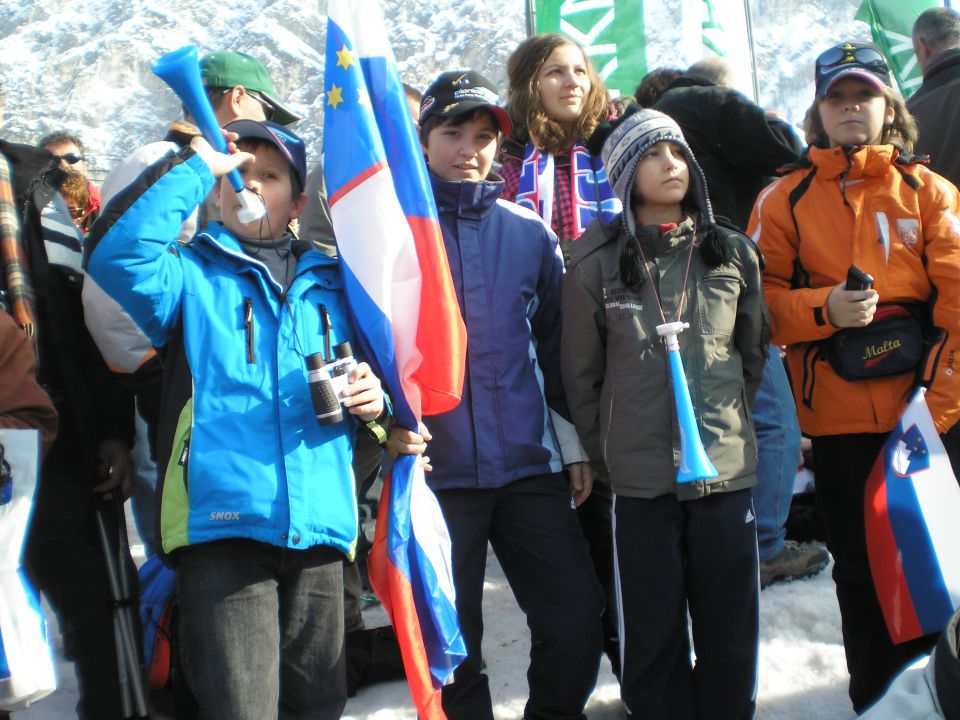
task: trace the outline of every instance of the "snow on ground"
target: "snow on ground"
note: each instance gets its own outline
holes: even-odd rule
[[[829,569],[814,578],[770,587],[761,593],[761,629],[757,720],[848,720],[855,717],[846,694],[847,680],[836,597]],[[501,720],[521,719],[527,691],[526,676],[529,647],[528,630],[492,550],[488,556],[484,603],[485,625],[484,651],[494,704],[494,716]],[[416,714],[404,682],[392,682],[365,688],[347,703],[344,720],[415,720]],[[12,716],[14,720],[63,720],[75,717],[77,686],[72,666],[62,659],[62,646],[58,632],[55,636],[62,687],[53,695]],[[604,657],[597,685],[586,710],[590,720],[612,720],[626,717],[620,704],[617,684]],[[378,606],[363,611],[368,628],[386,624],[385,612]],[[134,545],[134,556],[142,555],[142,546]],[[133,539],[136,529],[129,523]],[[48,611],[54,630],[55,621]]]

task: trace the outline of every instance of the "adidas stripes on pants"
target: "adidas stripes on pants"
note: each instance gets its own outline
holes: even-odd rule
[[[680,503],[673,494],[651,499],[616,496],[614,502],[614,530],[622,660],[621,696],[630,715],[648,720],[740,720],[754,717],[759,629],[759,590],[756,527],[749,488]],[[691,659],[687,615],[689,608],[696,659]]]

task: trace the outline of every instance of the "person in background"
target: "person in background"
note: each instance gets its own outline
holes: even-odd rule
[[[763,282],[775,343],[785,344],[801,430],[812,439],[816,478],[816,501],[825,523],[841,617],[852,704],[858,714],[875,701],[906,662],[932,648],[936,634],[895,645],[891,640],[876,593],[866,547],[863,495],[870,471],[920,377],[930,384],[925,398],[956,472],[960,437],[960,376],[953,367],[960,341],[960,194],[954,186],[912,156],[917,128],[902,98],[892,89],[889,69],[880,51],[869,43],[843,42],[820,53],[815,64],[815,97],[804,122],[809,148],[800,162],[758,196],[749,228],[766,260]],[[925,335],[938,338],[916,367],[890,374],[884,365],[848,369],[823,360],[840,329],[847,339],[871,324],[881,302],[888,311],[910,316]],[[846,289],[846,279],[851,265],[873,277],[872,289]]]
[[[77,710],[80,720],[115,720],[123,717],[113,618],[113,605],[95,513],[98,508],[112,531],[121,520],[111,503],[102,503],[100,495],[120,488],[129,495],[132,464],[128,456],[133,439],[133,396],[117,383],[86,329],[80,294],[86,278],[81,267],[82,233],[72,222],[59,188],[66,175],[54,156],[44,149],[0,141],[0,239],[5,269],[0,275],[0,304],[29,339],[38,361],[37,379],[54,404],[60,419],[57,436],[44,460],[36,492],[34,511],[24,550],[24,568],[34,584],[43,592],[57,615],[67,658],[75,663],[80,693]],[[135,574],[129,552],[125,552],[127,568]]]
[[[509,90],[507,107],[513,127],[499,149],[498,158],[502,165],[498,172],[505,179],[501,197],[536,212],[558,236],[561,250],[566,259],[573,244],[595,217],[609,222],[621,208],[610,187],[600,158],[589,154],[583,145],[610,113],[607,91],[582,47],[561,34],[540,34],[523,41],[508,59]],[[606,598],[603,616],[604,652],[609,658],[614,674],[619,676],[620,653],[618,649],[610,505],[611,493],[605,470],[600,462],[594,467],[593,490],[576,511],[589,544],[592,561]]]
[[[668,88],[684,72],[679,68],[668,68],[655,69],[644,76],[635,89],[634,96],[636,102],[640,107],[647,108],[653,107]]]
[[[930,168],[956,185],[960,185],[960,155],[956,143],[956,128],[960,126],[960,14],[948,7],[926,9],[916,20],[912,32],[912,41],[917,61],[923,73],[923,84],[907,101],[907,107],[916,119],[919,134],[915,150],[930,155]]]
[[[84,233],[90,230],[99,212],[102,202],[99,188],[87,178],[88,169],[86,161],[84,145],[77,134],[61,131],[45,135],[38,144],[53,154],[59,161],[61,168],[67,175],[59,190],[66,200],[72,220]]]

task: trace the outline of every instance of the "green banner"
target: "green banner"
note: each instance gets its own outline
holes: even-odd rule
[[[643,4],[642,0],[535,0],[536,33],[560,32],[582,45],[607,86],[625,95],[632,94],[636,84],[647,72]]]
[[[869,24],[874,41],[886,57],[896,81],[905,97],[909,97],[922,83],[922,75],[913,50],[912,41],[912,27],[917,17],[925,10],[935,7],[942,7],[944,3],[931,0],[863,0],[855,18]]]

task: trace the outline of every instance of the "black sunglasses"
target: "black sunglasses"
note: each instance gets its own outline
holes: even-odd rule
[[[264,113],[264,117],[266,121],[272,121],[274,114],[274,107],[270,103],[260,96],[258,92],[243,87],[244,92],[250,97],[260,104]],[[223,90],[223,95],[232,92],[233,88],[228,88]]]
[[[847,64],[858,64],[887,73],[888,67],[885,58],[875,49],[866,47],[856,48],[849,44],[825,50],[816,60],[816,66],[820,71]]]
[[[84,160],[83,156],[75,153],[69,153],[62,155],[54,155],[54,159],[59,162],[60,160],[65,161],[68,165],[73,165],[83,160]]]

